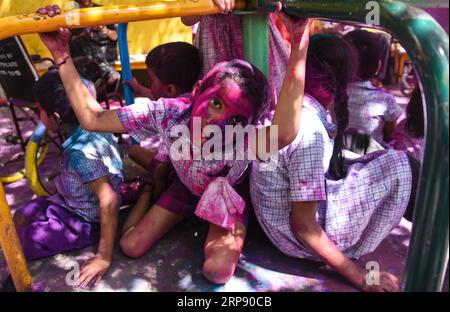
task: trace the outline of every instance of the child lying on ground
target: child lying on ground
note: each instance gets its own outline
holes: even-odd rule
[[[210,229],[205,244],[205,260],[203,268],[204,276],[216,283],[225,283],[233,276],[237,261],[243,246],[246,230],[246,203],[232,187],[242,181],[249,162],[246,158],[239,160],[225,158],[209,159],[202,153],[199,158],[192,157],[209,142],[211,130],[223,131],[226,126],[238,126],[255,125],[261,122],[270,104],[267,79],[258,69],[246,61],[234,60],[217,64],[202,81],[198,82],[191,95],[185,98],[151,100],[116,110],[104,111],[83,85],[73,65],[67,46],[71,33],[66,29],[61,29],[57,32],[41,34],[42,39],[60,66],[59,71],[72,106],[82,126],[87,130],[120,133],[130,133],[137,141],[158,133],[163,136],[163,145],[179,178],[151,209],[130,223],[121,240],[122,251],[132,257],[140,257],[146,252],[166,233],[185,216],[196,214],[210,222]],[[254,154],[261,159],[265,157],[265,151],[274,152],[273,146],[282,148],[291,142],[298,132],[304,91],[304,75],[310,23],[293,23],[293,45],[284,83],[273,120],[273,125],[259,129],[248,141]],[[232,152],[247,154],[234,148],[233,139],[228,138],[213,150],[213,154],[222,152],[224,146],[233,146]],[[51,17],[61,13],[58,7],[47,7],[38,11]],[[181,154],[177,146],[182,148]],[[180,130],[184,136],[179,136]]]
[[[80,127],[79,123],[69,104],[62,82],[57,71],[50,71],[41,77],[34,86],[34,92],[37,99],[41,120],[50,131],[62,131],[68,136],[63,145],[64,150],[61,163],[61,173],[56,179],[57,194],[49,197],[41,197],[28,203],[14,214],[14,219],[26,259],[30,261],[68,251],[80,249],[99,243],[97,254],[81,270],[78,286],[84,287],[91,282],[99,283],[111,264],[120,202],[118,191],[123,180],[122,171],[122,163],[116,141],[112,134],[89,132]],[[95,98],[95,88],[91,82],[84,80],[82,84],[91,98]]]

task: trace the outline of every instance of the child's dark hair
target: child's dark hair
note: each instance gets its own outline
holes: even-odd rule
[[[51,70],[43,75],[35,84],[33,87],[33,92],[41,108],[50,116],[54,113],[58,113],[63,123],[74,125],[80,125],[71,107],[61,80],[59,74],[56,70]]]
[[[334,178],[339,179],[345,176],[344,163],[342,149],[344,142],[344,133],[348,125],[348,110],[347,103],[348,101],[347,88],[348,83],[354,80],[358,63],[355,59],[356,53],[351,45],[343,39],[334,35],[316,35],[311,38],[308,53],[306,71],[305,92],[319,100],[334,97],[334,111],[338,128],[335,140],[333,152],[329,167],[329,174]]]
[[[236,83],[244,93],[244,94],[256,107],[256,112],[252,122],[254,124],[261,120],[269,107],[269,90],[267,78],[265,76],[257,67],[246,61],[238,59],[235,60],[218,63],[211,69],[202,81],[199,88],[199,93],[204,92],[208,87],[222,83],[225,79],[229,79]]]
[[[147,68],[154,70],[157,77],[165,84],[172,84],[179,88],[183,92],[190,92],[198,79],[200,74],[201,62],[198,50],[197,48],[190,44],[185,42],[173,42],[158,46],[149,52],[146,59]]]
[[[353,45],[358,53],[359,63],[358,78],[364,81],[369,80],[375,76],[379,68],[380,61],[381,61],[386,50],[386,45],[381,35],[376,33],[371,32],[364,30],[354,30],[346,35],[344,38]]]
[[[102,79],[102,72],[100,67],[97,62],[92,59],[92,58],[85,56],[81,56],[73,59],[73,62],[80,76],[94,83],[98,82],[97,81]]]
[[[424,117],[422,97],[419,87],[416,87],[412,94],[406,110],[407,117],[405,126],[405,130],[413,134],[417,138],[423,138],[425,134],[424,127]]]

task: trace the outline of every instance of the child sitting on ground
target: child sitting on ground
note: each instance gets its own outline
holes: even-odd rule
[[[357,71],[357,81],[350,84],[348,90],[348,94],[349,98],[348,103],[349,116],[348,129],[354,128],[361,131],[371,136],[380,144],[386,147],[386,143],[390,141],[398,119],[402,115],[403,111],[396,101],[393,95],[373,85],[371,81],[378,73],[382,66],[382,58],[385,53],[383,47],[385,46],[383,38],[378,34],[362,30],[355,30],[346,35],[345,39],[355,47],[357,52],[359,63],[359,67]]]
[[[289,256],[324,261],[359,289],[367,291],[395,291],[399,289],[397,277],[387,272],[379,272],[379,285],[367,284],[367,272],[351,260],[372,252],[400,221],[410,203],[414,203],[414,183],[413,166],[405,153],[392,150],[383,150],[352,160],[344,159],[343,146],[344,132],[347,127],[349,110],[347,106],[347,84],[353,80],[356,65],[353,49],[345,40],[333,35],[315,35],[311,39],[307,62],[306,79],[300,130],[295,140],[288,146],[280,151],[275,159],[277,165],[273,171],[264,170],[268,162],[253,161],[250,182],[251,196],[255,213],[266,234],[278,249]],[[336,124],[330,122],[327,117],[333,108]]]
[[[149,78],[148,87],[143,86],[134,78],[130,81],[124,81],[139,95],[154,100],[161,98],[171,98],[182,97],[191,91],[199,78],[201,63],[198,51],[193,45],[185,42],[173,42],[160,45],[149,52],[146,58],[147,73]],[[147,149],[135,144],[130,147],[128,151],[130,158],[150,172],[154,183],[151,189],[152,194],[151,199],[156,200],[165,188],[167,183],[170,167],[167,163],[168,159],[155,149]],[[147,186],[146,190],[151,190]]]
[[[63,145],[64,150],[61,162],[61,173],[56,179],[57,194],[49,197],[40,197],[30,202],[15,213],[14,220],[26,259],[31,260],[47,257],[63,252],[80,249],[99,243],[97,254],[81,269],[78,286],[84,287],[91,282],[99,283],[111,264],[120,202],[118,191],[123,180],[122,171],[122,163],[116,141],[112,134],[88,132],[81,127],[71,107],[58,72],[53,70],[40,77],[34,87],[34,92],[37,99],[41,122],[51,131],[63,131],[67,138]],[[94,86],[90,81],[83,80],[94,99],[96,94]]]

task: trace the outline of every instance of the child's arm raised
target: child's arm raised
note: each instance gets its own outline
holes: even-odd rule
[[[272,122],[272,126],[278,126],[278,147],[281,149],[290,144],[297,136],[300,126],[300,121],[304,95],[305,91],[305,80],[307,55],[309,44],[310,30],[313,20],[300,20],[291,24],[289,18],[282,12],[284,24],[290,29],[292,39],[291,52],[287,68],[283,85],[281,89],[274,116]]]
[[[81,270],[78,287],[85,288],[93,280],[96,287],[101,281],[103,276],[107,271],[111,264],[118,219],[118,215],[120,202],[119,196],[115,191],[111,185],[108,177],[103,177],[89,183],[90,187],[97,196],[99,200],[100,218],[100,240],[96,256],[87,263]]]
[[[292,39],[291,53],[286,71],[283,85],[281,89],[273,120],[271,126],[259,130],[258,135],[267,140],[261,142],[261,137],[258,137],[257,144],[256,155],[260,158],[264,159],[293,142],[299,132],[301,115],[305,90],[305,79],[307,55],[309,43],[310,30],[313,20],[301,20],[294,22],[285,14],[281,13],[286,27],[290,30]],[[277,151],[270,148],[274,141],[277,142]],[[277,127],[277,131],[271,131],[273,127]],[[259,146],[260,143],[265,144],[265,146]]]
[[[383,292],[384,291],[399,291],[398,278],[387,272],[380,272],[380,285],[367,285],[366,280],[367,272],[359,267],[341,252],[316,221],[317,202],[313,201],[311,202],[292,202],[292,210],[290,219],[292,232],[299,241],[312,252],[319,256],[324,261],[358,288],[365,291]]]
[[[81,80],[71,58],[69,48],[69,44],[71,36],[69,29],[60,28],[58,32],[44,33],[40,34],[42,40],[52,54],[53,58],[59,69],[59,73],[72,107],[82,127],[89,131],[124,133],[126,132],[119,119],[116,111],[112,110],[103,110],[99,103],[94,99]],[[52,17],[61,13],[60,8],[56,5],[46,7],[38,10],[39,13]]]

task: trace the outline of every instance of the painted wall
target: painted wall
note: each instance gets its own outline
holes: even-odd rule
[[[129,26],[128,35],[130,54],[145,54],[154,47],[160,44],[173,41],[182,41],[191,42],[192,37],[191,32],[191,28],[182,25],[179,18],[132,23]],[[39,8],[48,4],[59,4],[63,9],[68,0],[0,0],[0,17],[8,16],[32,12]],[[37,35],[26,35],[22,37],[30,54],[39,54],[43,56],[48,56],[49,52],[40,41]],[[153,2],[156,0],[98,0],[94,2],[100,5],[109,5]]]

